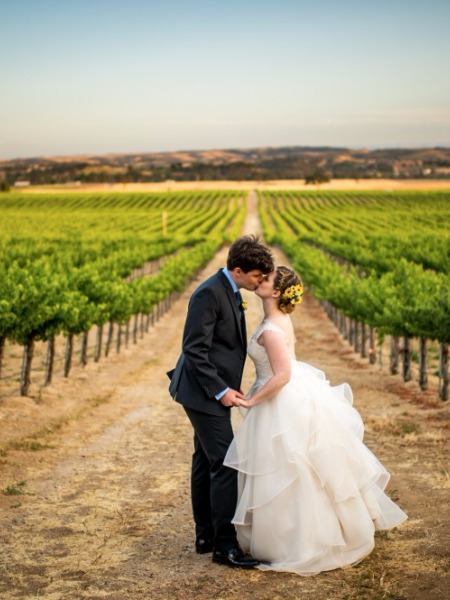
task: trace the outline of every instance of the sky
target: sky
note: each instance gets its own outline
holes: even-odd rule
[[[450,2],[446,0],[111,0],[0,0],[0,159],[52,155],[156,152],[186,150],[241,148],[264,146],[333,146],[363,148],[450,146]]]

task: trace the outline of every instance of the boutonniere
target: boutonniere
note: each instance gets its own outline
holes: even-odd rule
[[[247,302],[243,300],[241,304],[243,310],[246,311],[248,307],[248,303]]]

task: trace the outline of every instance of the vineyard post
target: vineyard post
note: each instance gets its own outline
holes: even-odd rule
[[[81,353],[80,356],[80,363],[83,367],[86,366],[87,362],[87,358],[88,338],[88,331],[84,331],[82,335]]]
[[[4,336],[0,337],[0,377],[1,379],[2,368],[3,362],[4,352],[6,337],[2,337]]]
[[[330,320],[333,320],[332,313],[332,306],[330,302],[329,301],[325,301],[325,309]]]
[[[369,343],[370,347],[369,352],[369,361],[371,365],[375,364],[376,360],[375,338],[375,332],[374,327],[370,326],[369,329]]]
[[[342,322],[343,324],[342,331],[344,339],[348,339],[348,320],[347,318],[343,313],[342,318]]]
[[[342,334],[342,315],[340,311],[338,309],[337,313],[338,321],[337,325],[340,333]]]
[[[354,333],[354,350],[355,352],[359,352],[361,347],[361,336],[360,331],[361,327],[360,326],[361,324],[356,320],[353,322],[355,323],[354,328],[355,326]]]
[[[354,341],[354,336],[355,332],[354,325],[354,320],[350,318],[350,321],[348,339],[350,345],[353,345]]]
[[[103,333],[103,324],[101,324],[97,326],[97,330],[96,343],[94,361],[97,362],[100,360],[101,354],[102,341]]]
[[[126,324],[125,333],[125,346],[127,349],[129,344],[130,330],[130,319],[129,319]]]
[[[394,375],[399,373],[399,340],[397,336],[391,336],[390,341],[390,373]]]
[[[427,342],[426,338],[420,336],[419,341],[419,385],[422,390],[427,390],[428,388],[427,360]]]
[[[64,365],[64,376],[66,379],[69,375],[69,373],[71,368],[73,349],[73,339],[74,335],[70,333],[67,337]]]
[[[366,359],[367,355],[366,349],[367,337],[367,330],[366,323],[362,321],[361,328],[361,357]]]
[[[47,347],[46,364],[44,386],[46,386],[50,384],[52,380],[53,370],[55,351],[55,336],[51,336],[48,341]]]
[[[340,313],[340,330],[343,337],[345,340],[347,337],[347,329],[346,316],[342,313]]]
[[[23,350],[23,354],[22,371],[20,379],[20,396],[27,396],[30,388],[31,380],[31,364],[33,360],[34,348],[34,337],[30,337],[32,338],[28,338]]]
[[[442,401],[447,401],[449,396],[449,343],[440,343],[439,364],[439,396]]]
[[[138,323],[139,317],[139,313],[135,313],[134,317],[133,334],[132,332],[133,338],[133,343],[136,344],[137,342]]]
[[[403,347],[402,351],[403,357],[403,379],[405,382],[410,381],[412,376],[411,373],[411,359],[412,355],[411,346],[411,338],[404,336],[403,341]]]
[[[34,351],[34,337],[30,337],[27,341],[24,347],[23,359],[21,376],[20,389],[20,396],[27,396],[31,382],[30,373],[31,375],[31,367]]]
[[[110,320],[108,330],[107,339],[105,347],[105,356],[106,358],[109,354],[110,349],[112,341],[114,326],[113,322],[111,321]]]
[[[117,329],[116,348],[116,352],[119,353],[120,353],[121,346],[122,330],[122,326],[120,323],[117,325]]]

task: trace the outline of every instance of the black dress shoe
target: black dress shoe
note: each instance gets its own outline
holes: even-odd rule
[[[198,554],[205,554],[213,551],[213,544],[212,540],[208,539],[198,538],[196,541],[195,545],[196,551]]]
[[[234,547],[225,551],[221,550],[214,550],[213,552],[212,561],[216,563],[223,564],[232,567],[236,567],[250,569],[256,567],[259,563],[259,561],[244,554],[240,547]]]

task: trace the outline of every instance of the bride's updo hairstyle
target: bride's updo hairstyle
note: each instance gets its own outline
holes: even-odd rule
[[[286,314],[292,313],[296,305],[300,304],[302,302],[303,288],[301,280],[295,271],[285,266],[280,265],[276,267],[276,271],[273,284],[274,289],[280,291],[280,295],[278,299],[278,305],[281,311]]]

